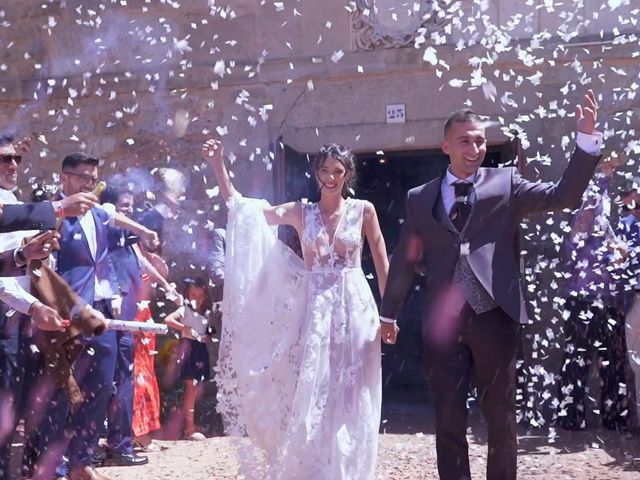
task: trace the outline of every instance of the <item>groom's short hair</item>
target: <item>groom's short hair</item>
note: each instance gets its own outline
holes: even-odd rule
[[[453,125],[455,123],[482,122],[484,121],[481,116],[477,114],[471,109],[459,109],[452,112],[448,117],[445,123],[444,128],[444,135],[446,135]]]

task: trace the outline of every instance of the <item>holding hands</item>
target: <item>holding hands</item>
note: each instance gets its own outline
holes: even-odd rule
[[[397,336],[399,332],[399,328],[396,323],[392,323],[380,321],[381,331],[381,339],[383,343],[390,344],[396,344]]]

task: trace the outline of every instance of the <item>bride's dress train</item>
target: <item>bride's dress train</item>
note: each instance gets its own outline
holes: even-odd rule
[[[378,313],[371,290],[361,269],[363,202],[349,198],[333,239],[329,238],[317,204],[303,204],[303,261],[276,237],[276,229],[267,225],[263,212],[266,202],[237,196],[231,199],[227,234],[223,330],[216,379],[218,386],[218,409],[224,419],[226,432],[232,435],[247,435],[263,455],[267,478],[295,480],[372,480],[376,462],[381,402],[381,360]]]

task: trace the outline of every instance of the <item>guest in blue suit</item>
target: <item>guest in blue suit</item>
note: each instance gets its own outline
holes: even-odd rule
[[[106,458],[103,464],[125,466],[142,465],[148,463],[148,458],[134,453],[132,438],[133,401],[134,381],[133,375],[134,341],[132,332],[116,332],[117,349],[114,382],[115,392],[110,399],[107,419],[108,429]],[[134,321],[137,310],[137,304],[142,284],[142,269],[134,248],[139,238],[127,230],[120,228],[110,228],[108,232],[108,249],[111,262],[114,267],[119,291],[122,296],[121,319]],[[127,216],[133,212],[133,194],[125,190],[109,187],[102,195],[101,202],[115,205],[117,211]]]
[[[92,467],[92,459],[97,449],[99,428],[104,421],[113,386],[117,349],[116,332],[107,330],[102,335],[86,339],[85,348],[75,362],[74,375],[85,399],[78,408],[71,412],[66,392],[61,389],[54,393],[40,430],[39,451],[42,456],[37,469],[43,477],[53,475],[52,468],[56,466],[66,450],[69,458],[70,478],[74,480],[107,479]],[[110,214],[101,208],[95,207],[82,216],[65,219],[60,225],[60,249],[55,257],[56,270],[73,290],[89,305],[103,313],[106,318],[113,318],[112,299],[117,289],[115,273],[108,257],[108,226],[111,221]],[[92,192],[98,180],[98,160],[81,153],[65,156],[62,165],[62,198],[81,192]],[[73,427],[73,435],[67,447],[65,436],[65,427]],[[57,476],[65,478],[65,466],[58,465]],[[70,411],[70,426],[66,421]]]
[[[110,401],[107,421],[108,425],[107,452],[104,464],[125,466],[146,464],[148,461],[147,457],[134,454],[132,441],[133,433],[132,429],[134,389],[133,366],[135,345],[133,335],[127,332],[117,332],[118,349],[114,382],[116,390]],[[168,293],[168,298],[179,299],[175,288],[168,283],[147,260],[140,250],[139,237],[125,228],[109,228],[108,241],[109,256],[114,267],[119,290],[122,296],[121,317],[125,320],[135,320],[143,284],[142,273],[146,273]],[[113,204],[119,215],[129,217],[133,214],[134,196],[128,189],[116,186],[107,188],[101,197],[102,204]]]

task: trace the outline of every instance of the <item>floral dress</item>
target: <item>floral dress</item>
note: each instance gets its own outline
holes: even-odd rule
[[[242,473],[254,478],[332,480],[365,480],[374,478],[381,407],[381,358],[378,311],[369,285],[361,268],[364,202],[349,198],[332,239],[323,223],[318,204],[303,204],[303,234],[301,239],[304,262],[275,237],[275,230],[267,225],[263,212],[266,202],[238,197],[231,199],[227,239],[223,328],[216,379],[218,386],[218,406],[228,434],[246,434],[262,456],[250,459],[244,456]]]

